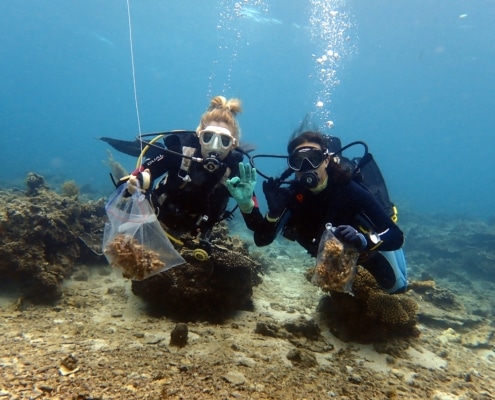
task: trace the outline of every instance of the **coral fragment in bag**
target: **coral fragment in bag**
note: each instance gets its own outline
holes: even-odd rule
[[[346,247],[338,240],[333,236],[324,242],[313,276],[312,283],[320,287],[325,291],[335,290],[345,292],[351,292],[350,288],[355,275],[356,267],[357,251],[351,247]]]
[[[116,235],[107,245],[105,249],[105,253],[112,261],[112,266],[122,269],[123,277],[135,280],[141,280],[160,271],[165,267],[165,263],[159,258],[159,253],[151,250],[141,244],[135,239],[127,235]]]

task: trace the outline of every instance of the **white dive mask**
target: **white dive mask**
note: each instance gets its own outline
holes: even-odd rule
[[[226,128],[217,126],[208,126],[199,132],[199,139],[201,146],[201,152],[203,157],[206,158],[212,153],[218,154],[219,158],[223,160],[229,153],[236,143],[236,139],[232,135],[230,131]]]

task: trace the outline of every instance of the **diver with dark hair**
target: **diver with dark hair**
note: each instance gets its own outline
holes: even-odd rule
[[[263,217],[253,192],[256,182],[256,169],[248,164],[239,164],[240,176],[227,180],[227,187],[239,205],[247,227],[254,232],[254,241],[257,246],[264,246],[272,243],[278,233],[291,240],[296,241],[313,257],[317,256],[319,243],[328,222],[335,228],[333,234],[342,242],[351,245],[357,249],[360,255],[358,263],[371,272],[379,284],[390,293],[404,292],[407,287],[407,276],[405,259],[401,248],[404,240],[403,233],[386,212],[383,207],[367,189],[352,178],[355,171],[352,162],[333,149],[327,136],[317,131],[305,130],[303,125],[299,131],[293,134],[287,147],[288,157],[288,169],[278,178],[269,178],[262,183],[269,211]],[[282,185],[294,173],[295,179],[288,181],[288,185]]]
[[[203,115],[195,132],[183,131],[165,135],[164,145],[154,146],[150,156],[128,177],[127,191],[132,194],[139,190],[149,194],[158,218],[164,225],[169,236],[176,239],[185,233],[201,239],[208,239],[212,226],[222,220],[231,196],[225,185],[225,180],[239,174],[239,164],[243,158],[243,152],[239,149],[240,131],[236,116],[241,110],[240,100],[216,96],[211,100],[209,108]],[[123,143],[116,143],[115,148],[122,147]],[[134,150],[125,149],[127,153]]]

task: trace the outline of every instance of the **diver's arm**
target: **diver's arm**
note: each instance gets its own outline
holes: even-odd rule
[[[372,228],[372,232],[362,232],[365,236],[368,243],[365,249],[370,250],[392,251],[401,248],[404,242],[404,236],[401,230],[384,211],[382,207],[368,191],[355,183],[352,188],[353,193],[352,197],[356,202],[357,207],[360,209],[362,214]]]
[[[225,187],[218,187],[208,198],[204,213],[200,221],[198,221],[197,226],[196,233],[206,233],[212,230],[214,225],[220,221],[224,212],[227,207],[230,197],[229,193]]]
[[[166,157],[164,153],[158,155],[153,158],[148,159],[141,165],[140,170],[149,169],[152,179],[155,179],[162,175],[169,170],[169,166],[171,157]]]
[[[131,173],[131,179],[135,176],[141,184],[141,188],[145,191],[153,187],[153,181],[163,175],[171,169],[172,163],[177,162],[178,157],[172,156],[167,156],[163,153],[157,154],[152,158],[147,159],[137,168]],[[146,182],[145,186],[142,182]]]
[[[268,245],[273,242],[276,236],[279,229],[279,225],[280,219],[273,220],[268,217],[268,215],[264,218],[260,211],[256,205],[250,213],[242,213],[245,222],[247,227],[254,232],[254,241],[257,247],[262,247]],[[254,204],[257,204],[256,200]]]
[[[392,251],[397,250],[401,248],[404,242],[404,237],[403,233],[397,225],[387,216],[388,220],[390,221],[387,227],[383,227],[382,229],[378,229],[375,235],[370,236],[367,238],[368,244],[367,248],[371,250]]]
[[[278,230],[279,218],[272,219],[268,215],[264,218],[259,209],[259,205],[254,192],[254,188],[256,184],[256,169],[249,164],[244,164],[240,161],[239,165],[239,176],[236,176],[226,181],[226,186],[230,193],[237,203],[245,221],[247,227],[254,232],[254,240],[256,245],[260,247],[270,244],[274,239]],[[263,185],[265,192],[265,182]],[[270,209],[270,202],[268,202],[269,207]]]
[[[150,173],[152,182],[169,171],[180,167],[182,161],[184,156],[182,153],[182,142],[178,135],[172,134],[165,137],[164,141],[166,148],[162,149],[160,148],[164,146],[158,143],[151,146],[145,154],[147,157],[140,167],[133,172],[134,175],[147,169]],[[192,132],[185,132],[186,135],[182,137],[185,145],[196,149],[198,153],[199,146],[196,135]]]

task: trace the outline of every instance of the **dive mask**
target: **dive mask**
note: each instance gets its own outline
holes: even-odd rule
[[[297,172],[317,169],[321,165],[328,155],[328,152],[318,149],[314,147],[305,146],[295,150],[289,155],[287,160],[289,168]]]
[[[199,132],[199,140],[201,145],[203,157],[206,157],[209,153],[213,152],[219,154],[220,158],[225,158],[236,143],[236,139],[234,138],[232,134],[227,128],[216,126],[208,126]]]

